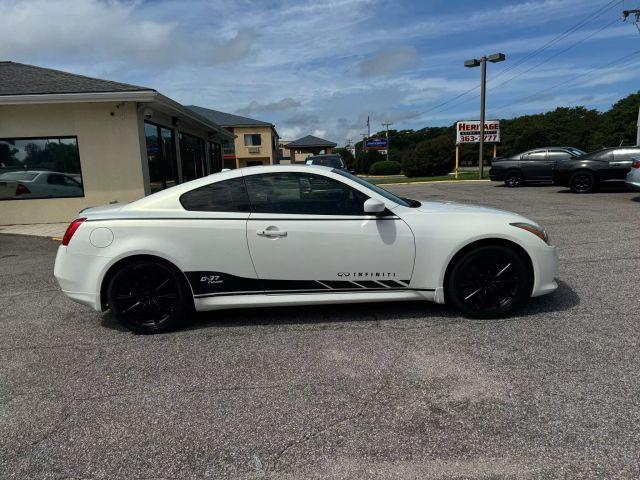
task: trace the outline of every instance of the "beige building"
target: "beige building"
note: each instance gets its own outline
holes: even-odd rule
[[[336,143],[317,137],[309,135],[290,142],[286,145],[290,153],[290,163],[304,163],[309,156],[323,154],[330,154],[337,145]]]
[[[239,168],[247,166],[277,164],[279,159],[278,150],[279,138],[275,126],[271,123],[219,111],[197,106],[188,106],[196,113],[225,128],[235,135],[235,141],[229,140],[227,144],[223,145],[223,160],[224,168]]]
[[[117,202],[129,202],[172,185],[204,176],[222,169],[222,144],[234,140],[233,134],[219,125],[150,88],[91,78],[59,71],[11,62],[0,62],[0,225],[60,222],[71,221],[83,208]]]

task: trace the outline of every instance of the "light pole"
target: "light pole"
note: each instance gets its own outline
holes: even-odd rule
[[[390,122],[388,122],[380,124],[386,129],[386,138],[387,142],[386,157],[387,162],[389,159],[389,134],[388,136],[389,130],[389,126],[394,124]]]
[[[497,53],[490,55],[478,59],[465,60],[464,64],[465,67],[470,68],[481,66],[481,99],[480,122],[479,154],[479,159],[480,179],[483,179],[483,156],[485,121],[485,109],[486,101],[485,103],[486,91],[486,64],[487,60],[493,63],[504,61],[506,57],[503,53]]]

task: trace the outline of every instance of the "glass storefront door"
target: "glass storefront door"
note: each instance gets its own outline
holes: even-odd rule
[[[144,127],[145,131],[147,156],[151,193],[159,191],[172,186],[178,183],[177,165],[174,144],[173,130],[149,122],[145,122]]]

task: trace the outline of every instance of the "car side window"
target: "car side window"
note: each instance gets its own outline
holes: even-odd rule
[[[200,187],[185,193],[180,198],[180,202],[185,209],[191,211],[232,212],[250,212],[250,206],[245,183],[242,177],[221,181]]]
[[[566,151],[558,150],[549,150],[548,154],[549,156],[549,160],[560,160],[567,159],[572,157],[570,153]]]
[[[542,150],[543,151],[537,151],[533,152],[523,155],[523,160],[532,161],[539,161],[546,160],[546,155],[547,157],[546,151]]]
[[[368,198],[365,194],[339,181],[323,176],[305,173],[290,172],[245,176],[252,212],[261,213],[324,215],[364,215],[364,203]]]
[[[47,179],[47,183],[51,185],[65,185],[64,177],[61,175],[48,175]]]

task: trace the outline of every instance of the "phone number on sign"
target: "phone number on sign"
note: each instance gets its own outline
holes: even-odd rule
[[[475,143],[479,142],[480,138],[480,135],[461,135],[460,138],[460,142],[463,143]],[[485,135],[484,137],[484,141],[487,142],[496,142],[499,136],[495,135]]]

